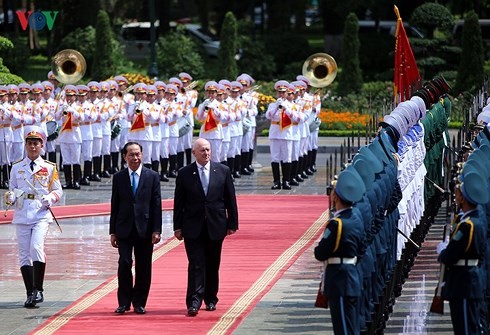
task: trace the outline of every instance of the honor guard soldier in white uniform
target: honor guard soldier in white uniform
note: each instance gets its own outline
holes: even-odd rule
[[[60,148],[63,159],[63,170],[65,177],[66,184],[62,187],[68,189],[80,189],[81,169],[80,162],[80,158],[82,141],[82,137],[80,129],[80,125],[84,120],[84,114],[81,106],[77,103],[76,99],[78,92],[77,88],[73,85],[66,85],[64,89],[66,102],[59,107],[54,117],[62,123],[59,138]],[[72,174],[72,166],[73,168],[73,177]]]
[[[282,188],[288,190],[292,189],[289,183],[290,177],[291,165],[292,145],[293,133],[292,124],[296,119],[293,110],[293,104],[286,99],[286,96],[289,85],[288,81],[280,80],[274,86],[276,91],[277,101],[270,104],[266,113],[266,118],[272,121],[269,130],[269,135],[271,154],[271,164],[273,175],[273,185],[271,188],[272,190],[281,189],[280,173],[279,166],[281,163],[282,175]]]
[[[316,171],[316,158],[318,147],[318,140],[319,128],[317,128],[310,132],[310,143],[308,153],[308,160],[307,165],[306,174],[311,175]],[[317,118],[321,110],[321,97],[317,94],[311,94],[310,91],[311,86],[309,81],[309,79],[302,75],[297,76],[297,80],[303,81],[307,86],[306,92],[304,93],[303,98],[311,101],[312,105],[312,112]]]
[[[307,169],[308,153],[308,149],[310,145],[310,130],[308,122],[308,116],[310,115],[312,106],[310,100],[302,98],[307,86],[303,81],[295,81],[291,83],[296,87],[296,103],[300,106],[298,116],[299,118],[298,127],[300,138],[298,157],[293,157],[292,168],[292,181],[293,177],[297,182],[302,182],[309,177],[308,176],[305,171]]]
[[[123,76],[119,75],[114,77],[114,79],[118,85],[119,89],[118,96],[122,98],[123,104],[119,113],[119,119],[118,121],[121,127],[119,138],[119,148],[123,148],[126,143],[127,143],[128,139],[129,130],[131,126],[131,122],[128,122],[127,115],[128,107],[132,104],[134,104],[134,95],[128,91],[132,88],[128,86],[128,80]],[[126,163],[121,154],[121,169],[125,167]]]
[[[211,161],[220,162],[220,156],[223,137],[222,127],[220,121],[221,115],[216,97],[217,95],[217,83],[214,81],[210,81],[205,84],[205,90],[207,98],[204,102],[199,105],[196,117],[202,124],[199,137],[204,138],[210,142],[211,150]]]
[[[230,108],[229,110],[230,120],[229,124],[230,134],[230,145],[228,155],[228,164],[234,178],[241,178],[240,171],[241,161],[240,163],[241,155],[241,145],[243,133],[242,117],[246,111],[246,105],[240,98],[240,93],[243,88],[242,84],[236,81],[231,82],[231,87],[229,101]]]
[[[178,87],[172,84],[167,84],[166,89],[166,96],[169,103],[167,110],[167,119],[169,130],[169,170],[168,177],[173,178],[177,177],[177,153],[179,134],[179,128],[177,120],[183,116],[182,111],[183,106],[181,102],[177,98],[178,91]]]
[[[89,186],[91,181],[89,181],[92,169],[93,136],[92,128],[92,124],[97,118],[93,104],[87,99],[89,90],[88,86],[84,85],[77,85],[78,95],[78,103],[81,108],[81,113],[83,113],[83,120],[80,124],[80,129],[82,141],[81,148],[81,158],[84,163],[83,170],[83,176],[80,181],[80,185]]]
[[[156,103],[157,88],[153,85],[148,85],[147,90],[146,101],[148,102],[152,121],[151,123],[152,133],[153,138],[152,139],[151,165],[151,169],[158,173],[158,171],[160,154],[161,138],[160,117],[161,119],[161,106]]]
[[[219,103],[219,108],[221,116],[220,121],[222,127],[223,137],[221,149],[220,160],[222,164],[227,165],[227,156],[230,144],[230,139],[229,124],[230,120],[229,115],[229,106],[225,100],[227,96],[225,92],[226,92],[226,88],[223,84],[218,84],[217,89],[217,98],[216,98]]]
[[[166,85],[161,81],[156,81],[154,84],[157,90],[157,93],[155,103],[159,104],[160,110],[160,140],[161,138],[160,147],[160,181],[167,182],[170,180],[167,176],[168,172],[169,158],[169,139],[168,112],[169,103],[166,97]]]
[[[183,113],[189,123],[190,131],[182,136],[182,140],[184,148],[186,159],[186,165],[191,164],[192,160],[192,144],[194,124],[194,115],[193,110],[196,105],[198,97],[198,92],[190,86],[191,82],[193,78],[186,72],[179,73],[179,77],[183,84],[183,88],[187,97],[186,101],[186,105],[184,107]]]
[[[128,114],[128,118],[132,123],[132,124],[128,138],[129,141],[137,141],[142,147],[142,162],[147,168],[151,168],[151,163],[152,143],[153,137],[152,132],[151,123],[155,121],[150,114],[150,106],[146,101],[147,85],[143,83],[139,83],[134,86],[135,103],[129,107]]]
[[[1,175],[0,188],[4,189],[8,189],[9,169],[9,164],[11,163],[9,155],[10,155],[12,139],[11,119],[12,115],[9,107],[8,100],[8,91],[6,86],[0,86],[0,154],[0,161]]]
[[[93,104],[96,117],[96,120],[92,122],[93,145],[92,150],[93,173],[89,179],[90,181],[94,181],[101,182],[101,176],[100,178],[102,167],[101,157],[102,147],[102,129],[100,116],[103,108],[104,103],[99,98],[99,94],[101,90],[101,87],[99,83],[94,81],[90,81],[87,85],[89,88],[89,101]]]
[[[16,225],[16,232],[18,243],[18,252],[20,268],[26,290],[27,296],[24,307],[33,307],[44,301],[43,286],[46,264],[46,256],[44,250],[44,243],[50,223],[54,220],[48,208],[58,202],[63,193],[61,188],[56,165],[41,158],[40,155],[47,136],[39,126],[30,126],[25,136],[26,144],[26,157],[13,164],[10,180],[10,190],[5,195],[6,205],[9,207],[14,206],[15,210],[12,223]]]
[[[122,147],[120,143],[121,120],[125,118],[126,111],[122,97],[119,93],[119,86],[115,80],[110,80],[108,81],[110,89],[107,97],[111,100],[114,107],[114,115],[110,119],[110,126],[111,132],[110,139],[110,145],[111,167],[109,171],[110,174],[113,174],[119,171],[118,167],[119,163],[119,153]]]
[[[177,165],[176,170],[177,171],[184,166],[184,144],[183,139],[180,135],[180,126],[187,121],[188,123],[186,116],[184,115],[185,107],[187,103],[187,97],[184,90],[182,81],[179,78],[173,77],[168,80],[168,83],[177,86],[177,94],[174,100],[179,104],[181,108],[182,114],[177,121],[176,128],[178,129],[179,135],[177,139],[177,145],[176,149],[177,153],[176,164]]]
[[[56,122],[55,118],[55,114],[59,101],[54,100],[52,96],[52,92],[54,91],[54,85],[49,81],[44,81],[40,84],[43,86],[44,90],[42,94],[45,103],[47,107],[47,114],[45,118],[46,123],[51,122],[55,131],[51,134],[47,133],[48,137],[46,142],[44,145],[44,149],[47,153],[48,160],[56,164],[57,164],[56,149],[56,141],[55,141],[59,134],[60,125]],[[56,127],[53,125],[56,124]]]
[[[104,167],[100,177],[106,178],[110,178],[111,162],[110,150],[111,140],[111,124],[110,119],[114,116],[116,112],[112,101],[109,95],[110,87],[109,82],[101,82],[100,85],[101,86],[100,99],[103,103],[103,107],[99,114],[99,118],[101,122],[102,134],[102,141],[101,154],[103,158]]]
[[[19,93],[19,88],[14,85],[8,85],[10,109],[12,114],[12,121],[11,125],[13,133],[12,148],[11,146],[10,158],[12,162],[16,161],[21,160],[24,155],[24,138],[23,127],[24,123],[31,124],[34,122],[32,116],[26,115],[23,114],[23,107],[17,100]]]
[[[49,112],[49,106],[45,101],[42,94],[43,94],[44,88],[40,83],[36,83],[31,86],[32,107],[34,114],[38,115],[40,119],[40,126],[46,134],[47,133],[46,122],[46,118]]]

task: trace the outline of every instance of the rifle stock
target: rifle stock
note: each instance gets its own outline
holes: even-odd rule
[[[444,279],[445,265],[441,263],[440,274],[438,284],[435,290],[435,293],[430,308],[430,312],[440,314],[444,314],[444,300],[442,296],[442,287]]]

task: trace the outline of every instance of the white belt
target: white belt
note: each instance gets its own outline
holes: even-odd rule
[[[327,263],[328,265],[333,264],[345,264],[356,265],[357,261],[357,257],[348,258],[332,257],[327,259]]]
[[[477,266],[479,261],[477,260],[479,259],[460,259],[454,264],[452,265],[457,266]]]
[[[32,194],[24,193],[23,196],[26,200],[27,199],[31,200],[40,199],[40,197],[34,194]]]

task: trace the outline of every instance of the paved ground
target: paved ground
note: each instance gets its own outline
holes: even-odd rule
[[[62,235],[53,226],[49,233],[46,247],[49,258],[58,262],[48,262],[46,281],[46,302],[38,309],[26,309],[22,307],[25,293],[17,264],[14,226],[6,224],[0,226],[0,334],[26,334],[55,313],[97,286],[116,273],[117,253],[110,246],[108,235],[108,217],[93,217],[89,218],[60,220],[64,230]],[[319,282],[320,264],[313,259],[312,247],[303,253],[245,319],[234,334],[277,334],[281,333],[322,334],[332,333],[328,310],[314,309],[313,304]],[[261,139],[255,162],[256,171],[254,175],[236,180],[237,194],[325,194],[326,180],[325,162],[330,158],[331,146],[343,144],[343,139],[322,139],[320,153],[317,158],[318,172],[299,186],[290,191],[270,191],[272,181],[267,142]],[[395,306],[396,318],[393,325],[389,324],[386,333],[428,334],[425,328],[404,327],[408,316],[409,322],[426,324],[426,315],[420,314],[425,310],[431,296],[420,297],[420,286],[427,284],[418,277],[413,285],[414,289],[407,289],[408,296],[402,295],[399,301],[406,301]],[[108,178],[99,183],[95,183],[78,191],[68,190],[62,200],[64,204],[97,203],[110,201],[111,182]],[[172,236],[171,212],[163,212],[164,226],[162,239]],[[173,198],[174,181],[162,184],[162,198]],[[447,317],[444,321],[447,326]]]

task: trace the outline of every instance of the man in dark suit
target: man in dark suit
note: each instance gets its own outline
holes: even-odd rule
[[[118,279],[118,300],[119,306],[114,312],[121,314],[129,310],[132,302],[135,313],[142,314],[146,313],[145,309],[151,282],[153,244],[159,243],[162,226],[162,212],[160,182],[158,173],[143,166],[142,161],[142,146],[136,142],[128,142],[121,151],[128,167],[113,175],[111,206],[110,229],[111,243],[113,247],[118,248],[119,256]],[[133,248],[135,256],[135,279],[134,284],[131,270]]]
[[[235,233],[238,228],[238,213],[234,186],[230,169],[223,164],[210,161],[211,154],[210,143],[205,139],[199,138],[194,143],[192,151],[196,161],[190,165],[186,166],[179,170],[176,182],[174,201],[174,234],[177,239],[184,240],[186,252],[188,259],[188,279],[186,299],[187,311],[189,316],[196,316],[204,299],[207,311],[214,311],[218,302],[219,270],[223,240],[228,235]]]

